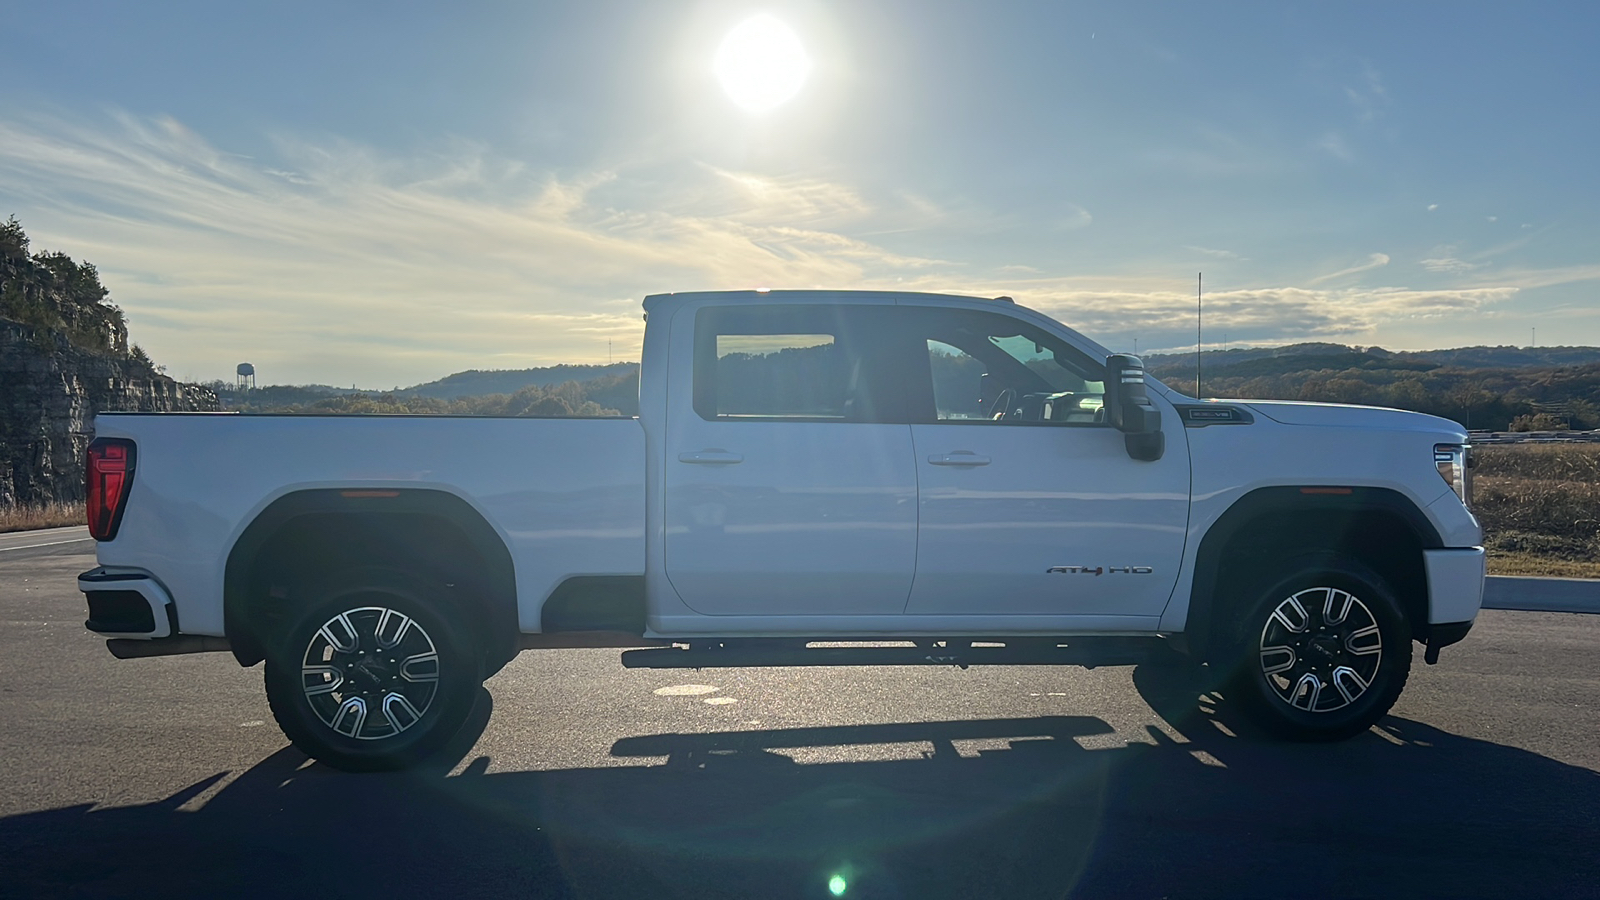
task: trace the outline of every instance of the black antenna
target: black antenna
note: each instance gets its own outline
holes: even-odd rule
[[[1196,367],[1196,399],[1202,399],[1201,380],[1202,325],[1202,297],[1203,273],[1197,273],[1197,344]]]

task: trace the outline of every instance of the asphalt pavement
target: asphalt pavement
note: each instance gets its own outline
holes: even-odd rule
[[[82,544],[89,549],[79,548],[79,552],[93,552],[92,541],[86,526],[70,526],[57,528],[5,533],[0,533],[0,553],[12,551],[38,550],[49,547],[61,547],[72,544]]]
[[[354,777],[305,760],[278,733],[261,692],[261,669],[240,669],[226,653],[118,662],[81,625],[84,613],[73,576],[94,564],[85,544],[56,544],[0,553],[0,896],[334,896],[389,893],[407,897],[1600,897],[1600,673],[1600,616],[1493,610],[1433,668],[1418,663],[1393,714],[1366,735],[1334,745],[1289,745],[1263,739],[1230,712],[1225,694],[1174,667],[623,670],[614,650],[527,651],[487,684],[473,720],[437,768],[413,773]]]

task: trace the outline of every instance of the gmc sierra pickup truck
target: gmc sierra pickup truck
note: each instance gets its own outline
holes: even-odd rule
[[[1390,708],[1407,680],[1415,641],[1429,660],[1468,632],[1480,606],[1485,572],[1480,527],[1469,510],[1469,446],[1456,422],[1397,410],[1298,403],[1198,401],[1147,378],[1137,357],[1112,353],[1051,318],[1004,299],[873,292],[757,291],[648,296],[638,418],[580,419],[199,414],[102,414],[87,462],[88,514],[100,566],[79,576],[94,630],[119,658],[227,650],[245,667],[265,661],[265,691],[283,732],[308,755],[351,771],[406,766],[434,752],[459,730],[484,680],[526,648],[617,647],[627,667],[921,664],[1087,664],[1148,644],[1179,652],[1230,680],[1226,696],[1266,730],[1292,739],[1333,740],[1366,730]]]

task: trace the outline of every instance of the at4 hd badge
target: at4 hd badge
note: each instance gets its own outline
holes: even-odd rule
[[[1153,568],[1146,566],[1113,566],[1107,567],[1093,566],[1054,566],[1046,570],[1048,574],[1087,574],[1097,576],[1104,574],[1153,574]]]

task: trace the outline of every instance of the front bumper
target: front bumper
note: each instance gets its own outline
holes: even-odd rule
[[[1486,577],[1486,561],[1484,547],[1429,549],[1423,551],[1429,598],[1429,625],[1442,625],[1473,622],[1481,607]]]
[[[85,595],[89,610],[89,618],[85,623],[86,629],[111,638],[152,639],[167,638],[176,632],[175,611],[170,595],[149,573],[136,570],[121,570],[100,567],[78,575],[78,587]]]

